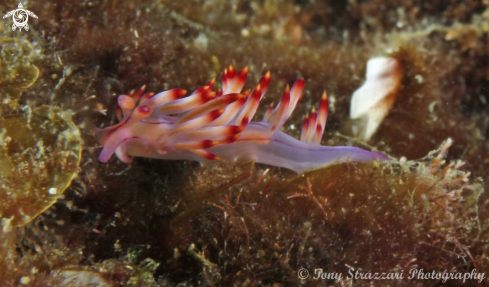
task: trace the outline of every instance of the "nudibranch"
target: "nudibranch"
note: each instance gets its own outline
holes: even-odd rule
[[[268,107],[261,122],[251,122],[260,102],[267,91],[271,80],[270,72],[265,74],[254,89],[242,92],[248,73],[248,67],[238,72],[231,66],[223,72],[222,89],[213,92],[215,78],[186,97],[182,97],[187,93],[182,89],[173,89],[156,94],[152,93],[144,93],[144,87],[127,95],[119,95],[117,114],[120,123],[98,131],[100,141],[103,145],[103,149],[99,156],[100,161],[107,162],[114,153],[122,162],[131,163],[133,157],[146,157],[173,160],[193,160],[205,163],[215,160],[235,161],[239,159],[252,160],[259,163],[286,168],[299,173],[346,161],[367,161],[388,159],[383,154],[347,146],[321,146],[320,142],[326,125],[328,112],[328,102],[326,92],[322,96],[318,111],[313,108],[311,114],[304,119],[300,141],[280,131],[280,130],[301,99],[304,88],[304,79],[297,80],[291,87],[287,86],[279,103],[273,109],[273,104]]]

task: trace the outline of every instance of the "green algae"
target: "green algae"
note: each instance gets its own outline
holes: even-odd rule
[[[8,231],[12,226],[23,225],[27,223],[54,204],[68,186],[76,175],[81,157],[81,146],[82,142],[78,128],[71,120],[69,113],[64,112],[59,108],[52,106],[42,106],[21,114],[5,116],[0,120],[0,188],[0,213],[4,231]]]

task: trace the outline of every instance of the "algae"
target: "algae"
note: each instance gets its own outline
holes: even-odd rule
[[[38,78],[40,73],[39,68],[32,63],[39,57],[39,53],[30,42],[24,38],[18,37],[8,37],[0,34],[0,96],[3,106],[5,105],[14,110],[19,107],[18,100],[24,89],[28,88],[34,84]]]
[[[1,138],[0,147],[0,199],[0,211],[4,232],[11,228],[10,226],[25,225],[38,215],[52,206],[63,193],[77,173],[81,158],[82,141],[80,131],[72,121],[70,114],[54,106],[43,106],[19,114],[4,116],[0,121]]]

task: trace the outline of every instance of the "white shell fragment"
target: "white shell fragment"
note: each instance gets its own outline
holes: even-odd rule
[[[108,287],[112,286],[104,277],[102,274],[93,271],[81,270],[64,270],[60,271],[54,271],[52,274],[53,277],[62,280],[58,286],[69,287],[82,287],[86,286],[101,287]]]
[[[389,57],[377,57],[371,59],[367,62],[366,77],[365,83],[353,93],[351,101],[350,114],[350,118],[355,119],[360,119],[360,123],[361,127],[357,130],[357,136],[364,140],[369,140],[373,135],[394,104],[400,87],[403,75],[401,65],[397,59]]]

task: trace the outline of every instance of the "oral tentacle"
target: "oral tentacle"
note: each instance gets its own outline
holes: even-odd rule
[[[115,153],[116,155],[122,162],[127,163],[132,163],[133,159],[132,158],[128,156],[126,148],[124,145],[120,145],[116,148]]]
[[[98,158],[100,162],[107,162],[110,158],[115,152],[118,146],[123,142],[129,139],[138,138],[131,135],[133,134],[128,130],[124,129],[121,129],[110,135],[107,140],[104,144],[104,146]]]

